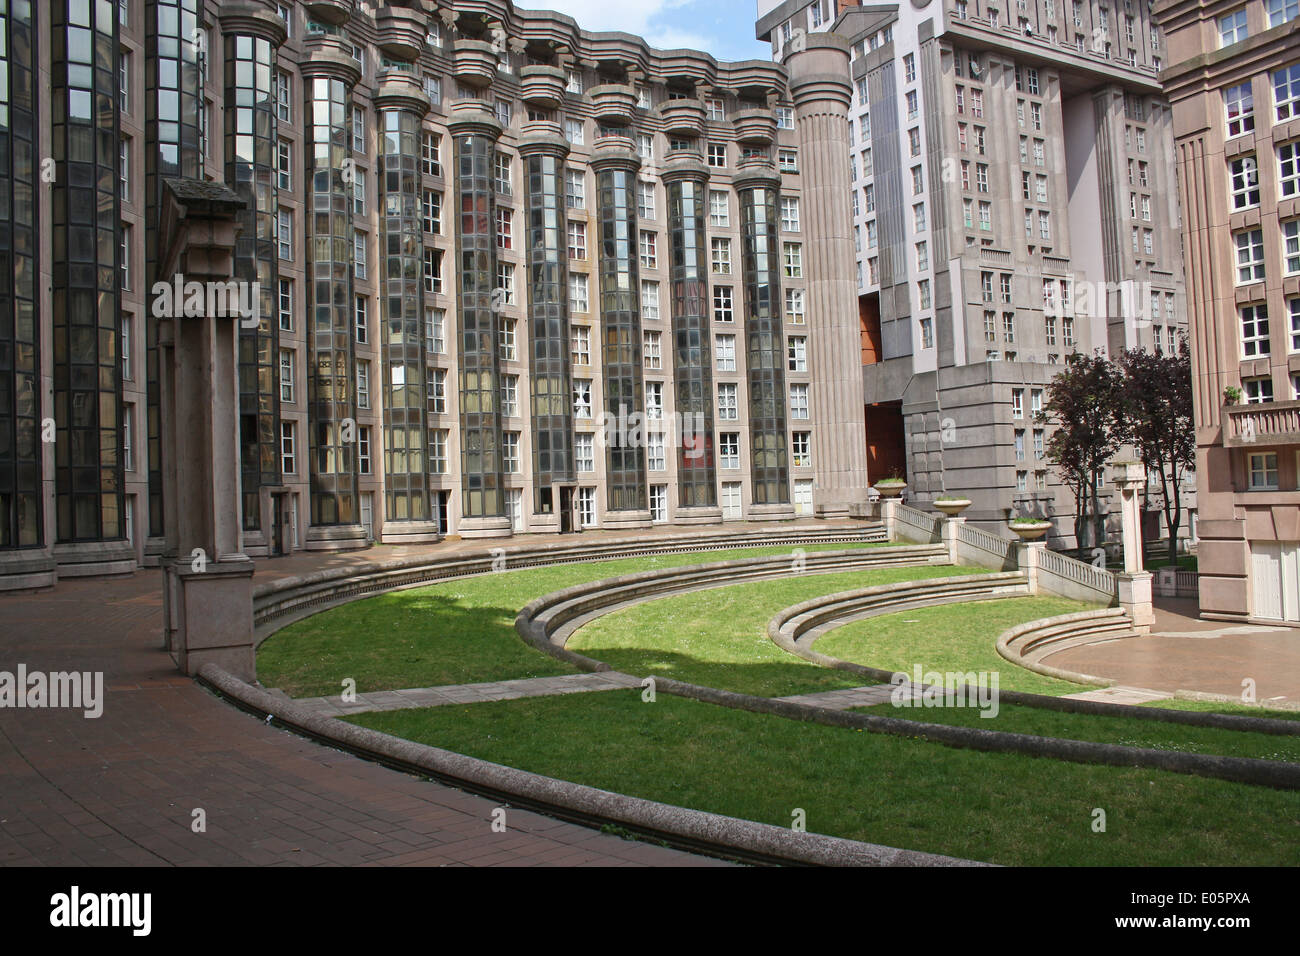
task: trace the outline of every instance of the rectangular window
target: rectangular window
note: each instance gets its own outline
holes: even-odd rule
[[[430,472],[436,474],[445,474],[447,470],[447,448],[448,432],[444,429],[438,429],[430,431],[429,450],[429,464]]]
[[[731,243],[729,239],[715,239],[711,240],[711,271],[718,274],[731,274]]]
[[[290,349],[281,349],[279,357],[279,377],[280,399],[282,403],[292,403],[294,399],[294,351]]]
[[[276,71],[276,106],[278,120],[285,122],[292,122],[292,76],[286,71]]]
[[[1283,144],[1277,148],[1279,163],[1279,193],[1281,197],[1288,198],[1300,196],[1300,141]]]
[[[646,418],[656,420],[662,419],[664,413],[663,382],[657,381],[646,381],[643,389],[645,401]]]
[[[1240,308],[1242,344],[1242,354],[1244,358],[1266,357],[1270,355],[1268,310],[1265,304],[1244,305]]]
[[[1276,453],[1249,454],[1249,490],[1278,490],[1279,484],[1278,457]]]
[[[786,288],[785,293],[785,309],[787,321],[793,325],[805,325],[804,300],[804,290]],[[874,284],[874,274],[872,280]]]
[[[739,433],[729,432],[719,433],[719,449],[720,467],[724,469],[736,469],[740,468]]]
[[[281,473],[288,475],[296,474],[295,429],[295,423],[281,421],[280,443]]]
[[[709,195],[710,219],[710,227],[729,227],[729,206],[727,192],[720,190],[710,190]]]
[[[657,432],[647,432],[647,468],[652,471],[666,471],[665,441],[663,433]]]
[[[503,417],[511,418],[519,416],[518,391],[519,375],[503,375],[501,381],[501,413]]]
[[[807,336],[790,336],[788,340],[788,369],[792,372],[807,372]]]
[[[518,473],[520,469],[520,433],[515,431],[504,431],[502,436],[503,471],[507,473]]]
[[[806,384],[791,384],[789,388],[790,392],[790,416],[792,420],[808,420],[810,416],[808,399],[810,387]]]
[[[802,278],[802,248],[800,243],[783,243],[783,273],[786,278]]]
[[[441,233],[442,194],[438,191],[425,189],[422,196],[422,208],[423,228],[425,232],[436,235]]]
[[[714,338],[715,348],[716,372],[736,372],[736,336],[731,334],[719,334]]]
[[[644,280],[641,283],[641,318],[646,321],[657,321],[660,317],[659,292],[659,282]]]
[[[592,383],[590,379],[574,379],[573,384],[574,406],[574,415],[579,418],[590,419],[592,415],[592,392],[591,387]]]
[[[1281,224],[1283,239],[1283,249],[1285,270],[1287,274],[1300,273],[1300,220],[1290,220]]]
[[[797,150],[793,148],[780,148],[778,151],[778,163],[780,171],[785,172],[798,172]]]
[[[442,354],[445,350],[445,309],[425,308],[426,349],[430,354]]]
[[[784,232],[800,232],[800,216],[799,199],[795,197],[781,197],[781,227]]]
[[[424,248],[424,266],[423,271],[425,292],[439,294],[443,291],[441,267],[442,261],[442,250]]]
[[[590,329],[582,326],[577,326],[572,329],[571,361],[573,365],[590,365],[591,361],[590,340]]]
[[[596,495],[596,487],[583,487],[578,489],[578,503],[579,521],[582,528],[595,527],[597,522]]]
[[[653,269],[657,267],[657,233],[641,231],[639,238],[639,254],[640,264],[644,267]]]
[[[440,150],[441,138],[439,134],[428,131],[423,131],[421,141],[421,168],[424,175],[442,176],[442,169],[440,159]]]
[[[655,219],[655,195],[654,184],[650,182],[638,181],[638,216],[643,219]]]
[[[277,248],[279,258],[285,260],[293,260],[293,220],[292,211],[280,208],[277,212]]]
[[[1271,378],[1265,377],[1263,378],[1255,378],[1243,379],[1242,383],[1247,404],[1269,403],[1274,400],[1273,384]]]
[[[707,163],[710,167],[721,168],[727,166],[727,154],[725,144],[715,143],[709,143],[707,147]]]
[[[352,110],[352,148],[355,153],[365,153],[365,112],[363,108],[354,106]]]
[[[643,336],[643,361],[645,369],[653,369],[657,370],[662,368],[662,333],[655,331],[644,331]]]
[[[667,485],[657,484],[650,486],[650,506],[652,522],[660,523],[668,521],[668,498]]]
[[[566,207],[572,209],[585,209],[585,175],[582,169],[566,168]]]
[[[357,404],[360,409],[368,409],[370,405],[370,362],[363,360],[357,360],[356,368]]]
[[[516,320],[503,318],[500,323],[499,330],[499,346],[501,359],[507,361],[514,361],[518,359],[517,349]]]
[[[1277,27],[1300,16],[1300,0],[1268,0],[1267,5],[1269,20],[1269,28]]]
[[[589,473],[595,471],[594,438],[594,433],[575,433],[575,455],[576,471]]]
[[[428,403],[433,414],[443,414],[447,413],[446,388],[446,382],[447,372],[442,369],[427,369],[429,390]]]
[[[1024,417],[1024,389],[1018,388],[1013,388],[1011,392],[1012,417],[1016,419],[1020,419]]]
[[[512,193],[511,159],[509,155],[501,152],[495,152],[494,157],[493,170],[494,188],[497,194],[508,196]]]
[[[587,259],[586,240],[586,223],[579,221],[568,221],[567,226],[567,248],[568,258],[582,260]]]
[[[589,311],[588,275],[579,273],[571,273],[569,276],[568,287],[569,305],[572,312],[584,313]]]
[[[1258,205],[1260,201],[1259,178],[1256,158],[1252,155],[1239,157],[1229,161],[1231,204],[1233,210],[1239,210]]]
[[[367,251],[365,234],[358,232],[354,232],[354,274],[356,279],[365,279],[367,274]]]
[[[811,433],[806,431],[793,431],[792,436],[792,462],[794,467],[811,467],[812,463],[811,456]]]
[[[738,386],[733,383],[719,383],[717,387],[718,393],[718,420],[738,420],[737,392]]]
[[[734,321],[733,297],[732,286],[713,286],[714,319],[719,322],[730,323]]]
[[[1234,233],[1238,274],[1237,285],[1263,280],[1265,275],[1263,235],[1262,230],[1257,229]]]
[[[357,432],[358,469],[360,474],[366,475],[371,473],[370,432],[370,426],[359,426]]]
[[[584,123],[580,120],[570,119],[566,119],[564,123],[564,134],[567,141],[573,145],[583,145],[584,141]]]
[[[1223,97],[1227,120],[1227,136],[1234,137],[1252,131],[1255,127],[1252,85],[1248,82],[1223,90]]]

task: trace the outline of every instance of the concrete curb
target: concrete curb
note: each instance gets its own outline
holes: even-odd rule
[[[284,726],[313,739],[385,765],[431,777],[456,787],[589,826],[613,824],[682,848],[721,857],[755,863],[827,866],[983,866],[987,864],[792,830],[627,796],[511,768],[384,734],[332,718],[317,716],[240,680],[213,664],[201,667],[198,681],[258,717],[270,715]]]
[[[1010,703],[1063,712],[1099,716],[1116,716],[1210,728],[1288,736],[1300,735],[1300,721],[1183,711],[1097,701],[1075,700],[1056,696],[999,690],[999,699]],[[832,595],[822,599],[815,599],[784,609],[768,623],[768,638],[788,652],[825,667],[847,671],[883,683],[893,681],[894,672],[838,659],[798,644],[798,633],[792,638],[786,631],[786,623],[819,603],[837,596]],[[1107,608],[1097,612],[1078,612],[1019,625],[1000,636],[999,642],[1018,629],[1062,623],[1092,615],[1106,615]],[[1232,703],[1235,699],[1211,695],[1193,696],[1193,692],[1180,692],[1174,696],[1187,695],[1187,699],[1206,699]],[[1049,675],[1081,683],[1086,675],[1058,671]],[[1112,687],[1116,681],[1093,677],[1085,682]],[[1007,658],[1013,665],[1022,666],[1018,661]],[[919,606],[914,603],[898,610]]]

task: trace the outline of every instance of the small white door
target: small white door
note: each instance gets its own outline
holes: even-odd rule
[[[360,511],[361,515],[361,523],[369,540],[374,541],[373,520],[373,492],[362,492],[360,501],[361,507]]]
[[[523,526],[522,489],[507,489],[507,500],[512,530],[516,532],[522,532]]]
[[[742,482],[722,482],[722,516],[724,520],[741,520],[743,516],[742,499]]]
[[[130,495],[124,497],[124,513],[125,535],[128,544],[134,547],[134,508],[135,496]]]
[[[1281,544],[1269,542],[1257,542],[1252,544],[1251,562],[1252,592],[1252,617],[1281,620],[1283,615]]]
[[[796,479],[794,483],[794,504],[796,514],[809,515],[813,514],[813,481],[808,479]]]

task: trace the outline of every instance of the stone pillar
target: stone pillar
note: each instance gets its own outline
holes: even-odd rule
[[[900,503],[898,499],[881,497],[878,501],[878,516],[884,527],[887,540],[891,542],[896,542],[897,521],[896,512]]]
[[[950,563],[955,565],[959,564],[958,545],[958,536],[960,528],[965,522],[965,518],[958,516],[948,516],[943,521],[941,528],[941,540],[947,550]]]
[[[1115,464],[1114,481],[1121,497],[1121,533],[1124,557],[1124,571],[1118,575],[1119,606],[1133,619],[1135,630],[1148,633],[1153,622],[1152,589],[1152,575],[1143,569],[1143,545],[1141,535],[1139,495],[1146,481],[1145,467],[1139,462],[1120,462]]]
[[[1018,569],[1026,574],[1028,585],[1028,590],[1031,595],[1036,595],[1040,593],[1038,581],[1038,571],[1042,549],[1045,547],[1045,540],[1039,540],[1021,541],[1014,544]]]
[[[808,279],[808,318],[813,458],[816,474],[813,509],[821,517],[848,517],[852,507],[868,501],[865,412],[850,200],[848,109],[851,99],[848,40],[834,33],[809,33],[803,49],[786,58],[799,138],[799,159],[804,205],[803,263]]]
[[[229,296],[219,301],[212,290],[234,288],[235,243],[244,202],[225,185],[188,179],[166,181],[158,241],[161,274],[180,276],[186,290],[205,289],[203,314],[190,314],[169,291],[154,289],[155,312],[160,311],[160,340],[171,342],[170,391],[162,396],[163,434],[175,463],[165,495],[176,506],[167,529],[164,600],[170,648],[181,671],[192,676],[204,663],[215,662],[245,681],[254,679],[252,588],[253,562],[242,552],[238,371],[238,341],[241,317],[228,307]]]

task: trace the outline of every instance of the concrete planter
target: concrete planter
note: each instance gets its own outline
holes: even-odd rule
[[[1008,527],[1023,541],[1030,541],[1042,539],[1052,529],[1052,523],[1048,521],[1038,521],[1030,523],[1009,523]]]
[[[879,493],[882,498],[899,498],[906,487],[906,482],[886,482],[877,482],[873,487]]]
[[[955,517],[972,505],[971,499],[962,498],[958,499],[935,500],[932,505],[938,510],[950,517]]]

